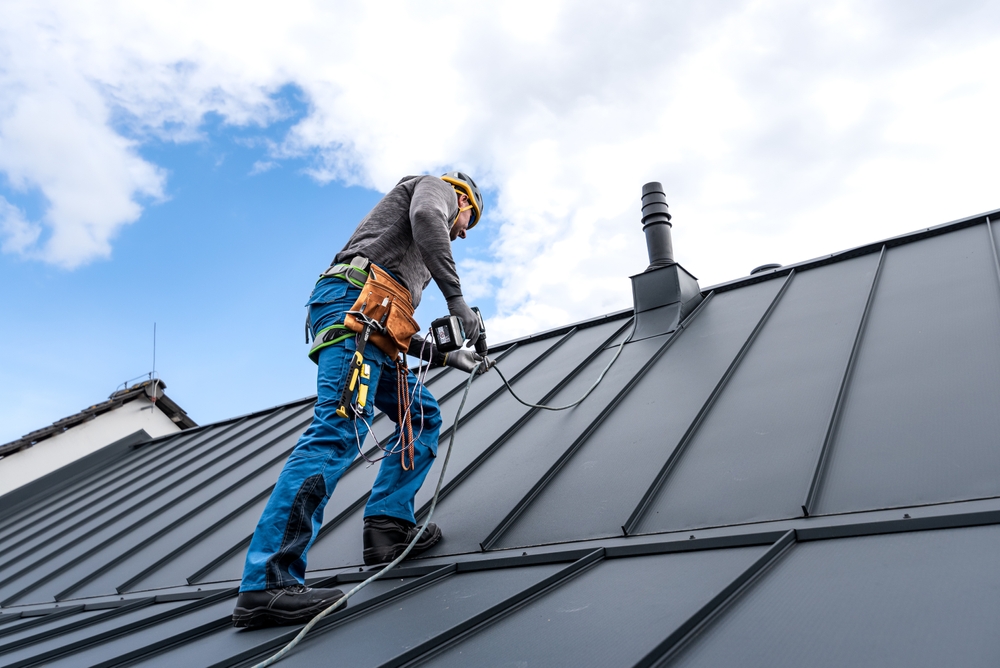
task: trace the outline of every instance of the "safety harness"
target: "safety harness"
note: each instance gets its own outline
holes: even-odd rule
[[[335,264],[319,275],[319,279],[336,278],[343,280],[363,289],[369,276],[367,269],[369,262],[365,257],[357,256],[348,263]],[[318,364],[318,355],[320,350],[327,347],[341,342],[351,337],[354,332],[348,329],[346,324],[336,324],[325,328],[316,333],[308,355],[313,362]],[[311,320],[307,310],[305,326],[306,343],[310,342],[311,326]]]

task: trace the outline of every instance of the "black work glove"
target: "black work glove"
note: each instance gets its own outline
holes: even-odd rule
[[[450,314],[456,316],[461,320],[465,335],[467,340],[474,343],[478,340],[480,332],[479,320],[476,315],[466,303],[461,295],[458,295],[447,299],[447,303]]]
[[[461,348],[461,349],[447,353],[444,362],[446,366],[452,367],[466,372],[471,374],[477,363],[483,361],[478,370],[477,375],[481,375],[487,371],[489,366],[479,355],[472,350],[467,348]]]

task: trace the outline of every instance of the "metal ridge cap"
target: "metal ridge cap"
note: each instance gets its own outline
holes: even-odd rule
[[[883,246],[894,247],[936,236],[986,222],[987,218],[1000,217],[1000,209],[992,210],[929,227],[920,229],[805,260],[753,275],[728,280],[702,289],[703,295],[711,291],[723,292],[761,282],[785,275],[793,269],[800,270],[809,269],[868,254],[879,252]]]

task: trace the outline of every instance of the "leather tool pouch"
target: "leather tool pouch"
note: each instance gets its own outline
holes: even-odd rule
[[[411,337],[419,331],[419,325],[412,317],[414,311],[409,290],[394,280],[384,269],[371,263],[367,279],[360,295],[352,307],[351,311],[360,311],[376,321],[381,321],[385,315],[385,309],[388,309],[388,316],[385,321],[386,334],[372,334],[369,341],[393,359],[397,359],[400,353],[405,353],[408,349]],[[348,314],[345,318],[345,326],[351,331],[358,333],[362,331],[363,325],[354,315]],[[382,304],[388,298],[388,304],[383,308]]]

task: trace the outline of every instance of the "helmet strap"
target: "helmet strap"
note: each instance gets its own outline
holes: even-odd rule
[[[451,184],[454,190],[458,196],[465,196],[470,204],[464,207],[459,206],[459,214],[467,210],[474,210],[478,212],[478,210],[475,205],[475,201],[472,193],[468,186],[464,184],[460,187],[455,183],[451,181],[446,181]]]

